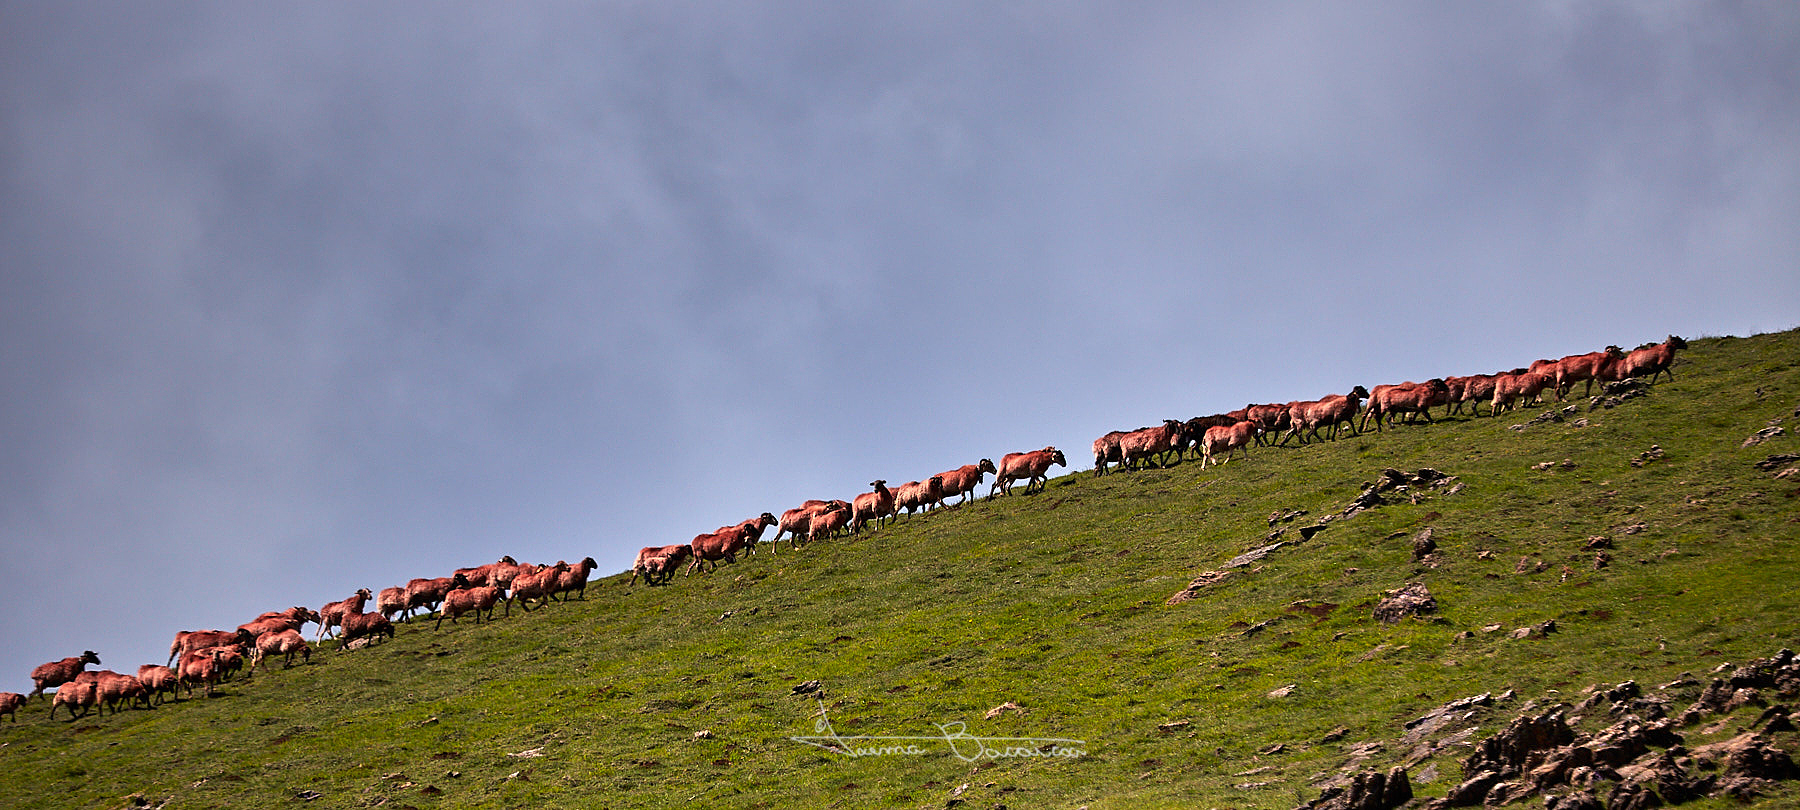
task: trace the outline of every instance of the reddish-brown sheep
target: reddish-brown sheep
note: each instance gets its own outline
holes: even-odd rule
[[[546,567],[529,573],[522,571],[513,580],[512,599],[516,601],[528,612],[532,609],[530,599],[540,599],[540,606],[550,602],[560,576],[569,570],[569,565],[564,561],[559,561],[553,566]]]
[[[691,554],[691,547],[685,544],[657,547],[646,547],[640,550],[634,564],[633,576],[628,585],[634,584],[641,574],[649,586],[665,583],[672,574]]]
[[[319,619],[319,626],[315,641],[322,641],[327,632],[341,624],[342,617],[349,614],[362,612],[368,599],[372,598],[372,593],[366,588],[359,588],[351,598],[326,604],[318,611]]]
[[[585,601],[585,589],[591,573],[597,566],[597,562],[590,556],[571,566],[568,570],[560,574],[555,584],[555,592],[563,594],[563,601],[568,601],[572,592]],[[745,524],[739,524],[739,528],[743,530],[748,538],[751,531]]]
[[[932,506],[941,502],[943,495],[943,479],[937,475],[932,477],[923,482],[915,481],[904,484],[895,491],[895,503],[896,511],[904,509],[909,516],[916,511],[928,511]]]
[[[729,563],[735,563],[736,555],[746,547],[747,532],[739,526],[732,526],[723,528],[711,533],[697,535],[690,543],[693,559],[685,573],[689,576],[702,565],[708,565],[708,571],[716,570],[717,562],[721,559]]]
[[[1385,423],[1391,425],[1395,415],[1406,413],[1410,422],[1413,414],[1423,414],[1427,422],[1433,421],[1429,409],[1435,405],[1448,404],[1450,391],[1446,381],[1440,378],[1434,378],[1424,383],[1406,382],[1396,385],[1378,385],[1370,395],[1368,408],[1364,412],[1361,428],[1366,430],[1371,419],[1379,432]]]
[[[999,493],[1010,494],[1011,483],[1018,480],[1027,480],[1025,494],[1029,494],[1034,488],[1041,489],[1047,485],[1047,472],[1052,465],[1067,467],[1066,456],[1059,450],[1052,446],[1040,450],[1023,453],[1011,453],[1004,455],[996,473],[996,479],[990,491],[989,500]]]
[[[1181,452],[1178,446],[1184,435],[1184,424],[1177,420],[1165,419],[1161,426],[1143,428],[1127,433],[1119,439],[1120,459],[1126,471],[1137,469],[1140,462],[1147,463],[1154,459],[1158,467],[1162,467],[1172,451],[1179,462]]]
[[[808,542],[818,539],[837,536],[850,522],[852,515],[852,506],[841,501],[835,501],[823,511],[814,516],[809,527]]]
[[[1329,438],[1335,441],[1340,423],[1349,422],[1353,435],[1358,432],[1356,426],[1356,415],[1364,399],[1369,398],[1369,393],[1362,385],[1356,385],[1349,394],[1328,396],[1315,401],[1298,403],[1289,408],[1290,431],[1280,440],[1283,445],[1288,437],[1298,437],[1303,444],[1309,435],[1314,439],[1321,439],[1318,433],[1319,427],[1326,427]]]
[[[797,548],[802,538],[808,535],[812,518],[834,502],[810,499],[798,507],[784,511],[777,525],[777,533],[771,542],[772,551],[778,551],[780,540],[784,532],[790,535],[790,546]]]
[[[178,676],[175,671],[164,665],[145,664],[139,667],[136,676],[146,687],[158,703],[163,702],[165,695],[170,698],[175,697],[179,682]]]
[[[179,682],[187,696],[191,697],[194,687],[199,684],[204,684],[207,698],[213,697],[215,685],[223,678],[223,667],[221,661],[223,650],[217,647],[184,652],[177,668]]]
[[[958,506],[969,502],[973,497],[973,493],[988,473],[997,473],[997,468],[990,459],[982,458],[975,464],[964,465],[956,469],[940,473],[937,477],[942,480],[942,498],[947,499],[953,495],[961,496]]]
[[[468,581],[458,573],[449,577],[427,578],[417,578],[410,580],[406,588],[406,601],[403,616],[409,619],[415,609],[425,608],[427,615],[434,614],[445,596],[450,590],[469,586]]]
[[[757,517],[742,522],[736,525],[746,532],[746,547],[749,554],[754,555],[757,545],[766,529],[777,524],[777,520],[771,513],[765,512]]]
[[[0,692],[0,716],[10,716],[13,723],[17,722],[16,712],[26,704],[26,696],[11,692]]]
[[[1255,438],[1257,444],[1266,444],[1291,426],[1290,419],[1290,403],[1281,404],[1253,404],[1245,407],[1246,419],[1256,424],[1260,431]]]
[[[1495,390],[1491,403],[1491,416],[1498,416],[1502,410],[1512,409],[1516,401],[1519,405],[1529,404],[1538,399],[1543,389],[1554,383],[1549,375],[1538,372],[1525,371],[1497,375],[1495,382]]]
[[[43,664],[33,669],[30,676],[36,686],[29,696],[34,697],[43,694],[46,689],[57,687],[70,682],[78,675],[83,672],[88,664],[98,665],[102,663],[95,652],[89,650],[78,656],[70,657]]]
[[[98,682],[88,678],[77,678],[59,686],[53,697],[50,716],[53,720],[58,706],[68,706],[71,722],[88,713],[98,702]],[[75,713],[77,708],[81,709],[80,714]]]
[[[442,621],[447,617],[455,624],[459,616],[468,613],[473,613],[475,622],[480,623],[484,613],[491,622],[491,611],[498,603],[505,602],[506,606],[503,617],[510,615],[511,600],[506,597],[505,589],[495,584],[482,586],[475,586],[453,590],[445,596],[434,630],[441,628]]]
[[[870,483],[873,491],[857,495],[852,502],[851,532],[859,531],[873,522],[878,529],[883,519],[893,517],[896,513],[896,502],[894,493],[886,485],[886,480],[879,479]]]
[[[1121,463],[1123,459],[1121,445],[1123,439],[1130,431],[1111,431],[1094,440],[1092,447],[1094,458],[1094,476],[1101,476],[1106,474],[1111,463]]]
[[[120,710],[120,703],[133,702],[145,707],[149,707],[149,691],[143,683],[135,677],[107,670],[82,672],[78,679],[92,680],[96,685],[95,701],[101,708],[101,713],[110,708],[115,716]]]
[[[292,660],[297,653],[305,661],[310,661],[311,648],[304,640],[297,629],[263,635],[257,639],[249,671],[253,675],[261,662],[271,655],[280,655],[284,657],[283,669],[292,667]]]
[[[1687,342],[1680,337],[1671,335],[1662,344],[1655,344],[1637,349],[1626,355],[1621,362],[1620,379],[1650,375],[1647,382],[1654,383],[1659,375],[1666,374],[1673,380],[1672,367],[1675,351],[1688,348]]]
[[[283,611],[266,613],[251,622],[239,626],[239,630],[248,632],[253,639],[268,633],[276,633],[288,630],[299,630],[307,622],[321,622],[320,614],[302,606],[296,606]]]
[[[1263,429],[1254,422],[1247,419],[1228,426],[1217,426],[1208,428],[1202,437],[1203,470],[1207,465],[1217,466],[1227,462],[1237,449],[1243,448],[1247,456],[1247,447]],[[1226,458],[1219,460],[1219,454],[1223,450]]]
[[[407,597],[405,588],[396,586],[382,589],[378,594],[376,600],[376,612],[391,621],[406,610]]]
[[[1567,393],[1572,393],[1573,382],[1584,382],[1584,396],[1590,396],[1594,379],[1610,365],[1626,357],[1618,346],[1608,346],[1604,351],[1567,356],[1542,369],[1531,369],[1551,376],[1557,401],[1562,401]]]
[[[196,650],[222,646],[248,647],[255,639],[245,630],[230,631],[212,630],[202,631],[181,631],[176,634],[170,649],[169,663],[173,663],[177,657]]]
[[[391,621],[379,612],[346,614],[341,623],[342,632],[340,638],[341,646],[346,647],[353,641],[367,638],[371,644],[384,635],[390,639],[395,636],[395,630]]]
[[[1479,404],[1492,398],[1496,375],[1475,375],[1473,376],[1455,376],[1444,378],[1449,394],[1450,406],[1448,410],[1452,413],[1461,413],[1463,404],[1468,403],[1471,415],[1479,415]]]

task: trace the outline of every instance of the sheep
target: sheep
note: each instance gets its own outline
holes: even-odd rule
[[[1052,464],[1067,467],[1066,456],[1052,445],[1039,450],[1023,453],[1010,453],[1003,456],[988,498],[992,499],[999,493],[1010,494],[1011,483],[1018,480],[1027,480],[1025,494],[1030,494],[1034,486],[1040,490],[1047,486],[1047,471]]]
[[[164,696],[174,697],[179,684],[179,679],[175,671],[164,665],[145,664],[139,667],[136,676],[158,703],[163,702]]]
[[[808,535],[809,542],[816,539],[835,536],[849,524],[853,508],[841,501],[835,501],[823,511],[816,515],[810,523]]]
[[[88,678],[79,678],[60,685],[53,697],[50,718],[54,720],[57,706],[69,706],[70,722],[86,715],[98,702],[98,682]],[[80,715],[75,712],[77,708],[81,709]]]
[[[570,592],[576,593],[585,601],[585,590],[590,574],[597,567],[597,563],[590,555],[578,563],[570,566],[569,570],[559,575],[555,585],[555,592],[564,594],[563,601],[568,601]],[[744,530],[747,537],[750,530],[739,524],[739,528]]]
[[[417,578],[410,580],[406,588],[406,604],[404,616],[409,619],[415,609],[425,608],[428,615],[435,614],[438,606],[450,590],[468,586],[468,580],[460,574],[454,574],[449,577],[427,578]]]
[[[1471,415],[1479,416],[1479,403],[1492,399],[1496,375],[1485,374],[1469,376],[1455,376],[1444,378],[1448,389],[1450,402],[1449,413],[1461,413],[1463,403],[1468,403]]]
[[[491,612],[496,603],[505,602],[506,609],[502,617],[509,617],[511,600],[507,597],[505,589],[496,584],[456,589],[446,595],[433,630],[439,629],[446,616],[455,624],[459,615],[473,612],[477,625],[481,621],[484,611],[491,622]],[[593,562],[591,557],[583,562]]]
[[[1284,404],[1246,405],[1246,419],[1255,423],[1261,430],[1255,439],[1258,444],[1266,444],[1270,437],[1277,435],[1290,427],[1290,403]]]
[[[296,606],[283,611],[264,613],[251,622],[239,626],[239,630],[248,632],[253,639],[268,633],[275,633],[290,629],[298,631],[307,622],[321,623],[320,614],[302,606]]]
[[[943,494],[943,482],[941,477],[933,476],[924,482],[915,481],[904,484],[895,491],[895,501],[896,513],[900,509],[905,509],[908,516],[912,515],[915,510],[926,511],[933,505],[941,502]]]
[[[1229,427],[1247,418],[1247,409],[1239,409],[1233,412],[1191,418],[1184,423],[1184,441],[1193,447],[1197,457],[1203,458],[1203,439],[1206,431],[1212,427]]]
[[[1609,346],[1602,351],[1564,357],[1544,369],[1531,369],[1553,377],[1555,395],[1558,401],[1563,401],[1566,393],[1572,393],[1573,382],[1584,381],[1584,397],[1591,394],[1593,381],[1604,369],[1626,357],[1618,346]]]
[[[1497,417],[1502,410],[1513,408],[1515,400],[1521,405],[1528,404],[1538,398],[1544,388],[1549,386],[1554,382],[1550,376],[1539,372],[1508,372],[1497,376],[1494,394],[1491,401],[1491,416]]]
[[[482,586],[490,584],[491,580],[497,576],[503,579],[502,587],[510,586],[511,577],[518,567],[517,561],[509,555],[504,555],[496,562],[474,567],[457,569],[453,574],[462,574],[471,586]]]
[[[376,600],[377,612],[391,621],[399,614],[406,610],[406,588],[397,586],[382,589],[379,593]]]
[[[248,647],[254,640],[248,631],[240,629],[236,631],[209,630],[199,631],[181,631],[176,634],[171,645],[169,658],[166,664],[173,664],[177,657],[196,650],[219,646]]]
[[[341,623],[342,633],[340,637],[340,648],[346,648],[352,642],[359,639],[368,638],[371,645],[382,636],[392,639],[395,635],[395,630],[391,621],[380,612],[372,613],[351,613],[344,616]]]
[[[1263,431],[1257,423],[1249,420],[1242,420],[1230,426],[1215,426],[1207,429],[1202,438],[1202,469],[1209,465],[1216,466],[1226,463],[1237,449],[1243,448],[1247,456],[1247,446]],[[1225,451],[1225,460],[1218,460],[1217,456],[1221,450]]]
[[[745,530],[737,526],[723,527],[711,533],[697,535],[690,543],[693,558],[687,569],[685,576],[689,576],[703,564],[711,566],[707,570],[716,570],[718,560],[722,559],[729,563],[735,563],[736,554],[745,548],[747,537]]]
[[[990,459],[982,458],[977,464],[964,465],[956,469],[940,473],[937,477],[942,480],[942,496],[945,500],[952,495],[961,495],[958,506],[969,502],[973,497],[974,492],[987,473],[994,473],[998,470]]]
[[[1184,423],[1166,418],[1161,426],[1142,428],[1126,434],[1120,438],[1119,443],[1121,460],[1126,471],[1137,469],[1137,462],[1155,458],[1159,467],[1163,467],[1168,453],[1175,451],[1178,462],[1182,453],[1178,446],[1184,436]]]
[[[13,723],[17,723],[16,711],[26,705],[26,696],[13,692],[0,692],[0,716],[10,716]]]
[[[322,641],[327,632],[340,624],[344,615],[361,612],[373,594],[366,588],[359,588],[350,598],[326,604],[318,612],[320,625],[314,642]]]
[[[133,702],[147,708],[149,704],[149,691],[143,683],[135,677],[107,670],[83,672],[81,677],[91,677],[97,685],[95,700],[103,712],[110,708],[115,716],[120,710],[120,703]]]
[[[634,564],[633,576],[627,586],[635,584],[639,575],[643,576],[648,585],[662,584],[691,554],[691,547],[685,544],[656,547],[646,547],[640,550]]]
[[[1122,440],[1130,431],[1111,431],[1094,440],[1092,447],[1094,458],[1094,473],[1096,477],[1105,475],[1109,468],[1109,464],[1123,461],[1121,446]]]
[[[879,479],[870,483],[873,491],[857,495],[852,501],[852,514],[850,528],[852,532],[859,531],[872,522],[879,528],[883,519],[896,515],[896,504],[894,492],[888,488],[884,479]]]
[[[205,684],[207,698],[213,697],[216,684],[222,679],[221,648],[213,648],[184,652],[177,670],[180,685],[184,688],[186,695],[191,698],[195,684]]]
[[[784,532],[789,534],[791,547],[797,548],[801,538],[808,533],[812,517],[832,502],[822,500],[810,499],[798,507],[784,511],[777,524],[777,533],[772,540],[772,552],[778,551],[780,538]]]
[[[88,649],[81,656],[69,657],[40,665],[32,670],[30,677],[34,681],[35,687],[28,697],[35,697],[43,694],[46,689],[60,686],[71,681],[90,664],[98,666],[101,662],[96,653]]]
[[[1302,444],[1306,443],[1309,435],[1314,439],[1322,439],[1318,432],[1320,427],[1328,427],[1328,438],[1335,441],[1340,423],[1349,422],[1353,435],[1359,432],[1356,423],[1356,415],[1364,399],[1369,398],[1369,392],[1362,385],[1356,385],[1349,393],[1342,395],[1330,395],[1317,400],[1297,402],[1289,406],[1289,430],[1277,444],[1284,445],[1288,438],[1298,438]]]
[[[1449,388],[1444,379],[1434,378],[1424,383],[1405,382],[1398,385],[1378,385],[1370,396],[1369,407],[1365,410],[1361,428],[1366,430],[1370,421],[1374,421],[1377,431],[1381,430],[1384,423],[1392,424],[1394,414],[1407,413],[1409,422],[1412,414],[1423,414],[1428,422],[1433,422],[1429,408],[1449,401]]]
[[[512,598],[520,603],[522,608],[528,612],[533,608],[528,600],[535,598],[541,600],[540,605],[549,603],[560,576],[570,569],[566,561],[559,561],[554,566],[546,567],[528,574],[522,571],[513,580]]]
[[[746,531],[746,547],[749,554],[754,555],[756,547],[767,527],[776,525],[778,521],[771,513],[765,512],[756,517],[742,522],[736,525]]]
[[[298,630],[289,630],[276,633],[267,634],[257,639],[249,673],[254,674],[261,662],[269,656],[278,654],[284,657],[284,669],[292,666],[292,660],[296,654],[301,655],[303,661],[310,662],[311,648],[303,639]]]
[[[1647,382],[1654,383],[1658,375],[1665,374],[1673,381],[1672,366],[1675,351],[1688,348],[1687,342],[1678,336],[1670,335],[1664,343],[1650,345],[1636,349],[1624,357],[1620,364],[1619,379],[1642,376],[1646,373],[1651,374]]]

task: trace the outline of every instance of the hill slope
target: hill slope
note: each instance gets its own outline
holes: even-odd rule
[[[272,806],[314,797],[318,806],[511,807],[805,806],[1294,807],[1350,762],[1380,770],[1403,761],[1402,724],[1459,697],[1515,691],[1469,720],[1439,753],[1409,764],[1417,793],[1440,796],[1460,779],[1466,744],[1497,729],[1530,702],[1578,701],[1592,684],[1662,683],[1796,644],[1796,479],[1777,480],[1751,463],[1799,447],[1791,432],[1746,449],[1739,444],[1778,417],[1800,429],[1800,332],[1755,337],[1697,340],[1650,395],[1515,431],[1506,428],[1546,410],[1412,426],[1301,447],[1261,449],[1218,470],[1196,464],[1096,478],[1084,472],[1052,480],[1045,491],[919,515],[873,533],[756,557],[663,587],[626,587],[623,574],[590,584],[587,598],[482,625],[403,626],[397,639],[363,651],[320,651],[310,664],[224,684],[218,698],[65,723],[34,701],[18,724],[0,723],[0,806],[124,806],[132,793],[168,807]],[[1453,474],[1463,486],[1399,495],[1231,572],[1178,605],[1164,603],[1201,574],[1269,541],[1271,513],[1301,510],[1280,540],[1347,506],[1385,468]],[[954,722],[976,737],[1061,738],[1063,756],[962,758],[943,737]],[[1370,615],[1383,591],[1422,582],[1438,601],[1436,614],[1384,626]],[[852,758],[789,739],[819,734],[822,708],[836,735],[940,738],[865,744],[918,749]],[[1411,538],[1430,526],[1437,556],[1415,563]],[[1770,808],[1800,801],[1790,782],[1760,800]],[[1549,621],[1557,632],[1519,640],[1509,632]],[[1690,743],[1730,735],[1724,724]]]

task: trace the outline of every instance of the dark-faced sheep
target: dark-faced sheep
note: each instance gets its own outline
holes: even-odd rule
[[[319,626],[315,641],[322,641],[328,631],[340,625],[343,617],[349,614],[362,612],[367,602],[374,595],[366,588],[359,588],[351,598],[326,604],[318,611],[319,619]]]
[[[772,552],[778,551],[780,541],[784,533],[789,534],[791,547],[797,548],[801,540],[809,534],[812,517],[830,505],[832,501],[810,499],[798,507],[784,511],[777,524],[777,533],[771,542]]]
[[[495,584],[453,590],[447,594],[440,610],[434,630],[441,628],[442,621],[447,617],[455,624],[460,615],[473,613],[475,622],[479,625],[484,613],[491,622],[491,611],[498,603],[505,602],[507,607],[502,616],[509,616],[511,600],[506,597],[506,590]]]
[[[528,574],[521,571],[514,579],[512,597],[527,612],[533,609],[530,599],[540,599],[539,605],[548,604],[556,588],[560,576],[569,570],[569,565],[564,561],[559,561],[554,565]]]
[[[468,581],[460,575],[453,574],[449,577],[427,578],[417,578],[410,581],[406,587],[406,606],[403,616],[410,617],[415,609],[425,608],[427,615],[434,614],[445,596],[450,590],[468,586]]]
[[[896,513],[896,500],[894,492],[887,487],[885,480],[879,479],[870,483],[873,491],[857,495],[852,502],[852,512],[850,528],[852,532],[860,531],[872,523],[879,528],[883,519],[893,517]]]
[[[54,688],[70,682],[90,664],[98,666],[101,662],[96,653],[89,650],[78,656],[74,656],[43,664],[33,669],[30,676],[36,686],[29,696],[34,697],[43,694],[46,689]]]
[[[1508,410],[1515,406],[1515,402],[1520,406],[1528,404],[1538,399],[1543,389],[1553,384],[1552,378],[1544,373],[1527,371],[1522,373],[1506,373],[1498,375],[1495,384],[1495,390],[1491,403],[1491,415],[1496,417],[1504,410]]]
[[[1379,385],[1370,396],[1370,400],[1362,421],[1362,429],[1366,429],[1372,419],[1379,432],[1385,424],[1392,425],[1394,416],[1407,413],[1409,422],[1414,415],[1423,414],[1427,422],[1433,422],[1429,409],[1435,405],[1448,404],[1450,391],[1446,381],[1440,378],[1434,378],[1424,383],[1407,382],[1397,385]]]
[[[597,562],[590,556],[570,566],[568,570],[560,574],[555,584],[555,592],[563,595],[563,601],[569,601],[571,592],[585,601],[585,589],[591,573],[597,566]],[[739,524],[739,528],[748,536],[751,530],[744,524]]]
[[[1181,454],[1180,444],[1185,434],[1184,424],[1178,420],[1165,419],[1162,425],[1140,429],[1127,433],[1119,439],[1120,458],[1125,470],[1136,470],[1141,463],[1148,465],[1153,459],[1159,468],[1164,466],[1168,455],[1173,453],[1179,462]]]
[[[0,716],[10,716],[13,723],[17,723],[16,711],[26,705],[26,696],[11,692],[0,692]]]
[[[778,521],[771,513],[765,512],[757,517],[742,522],[736,525],[744,530],[747,553],[754,555],[756,548],[766,528],[776,525]]]
[[[1584,397],[1590,395],[1594,381],[1609,365],[1617,363],[1625,357],[1618,346],[1609,346],[1602,351],[1564,357],[1552,364],[1546,369],[1531,369],[1551,376],[1557,401],[1562,401],[1567,393],[1571,393],[1574,382],[1584,382]]]
[[[685,573],[689,576],[703,565],[708,566],[708,571],[715,570],[720,559],[728,563],[735,563],[736,555],[746,547],[746,532],[738,526],[723,527],[712,533],[697,535],[689,544],[692,551],[693,559]]]
[[[1348,394],[1328,396],[1315,401],[1297,403],[1289,408],[1289,433],[1280,440],[1283,445],[1288,437],[1296,437],[1304,444],[1309,438],[1320,439],[1319,430],[1322,426],[1327,429],[1327,439],[1336,440],[1340,423],[1349,423],[1353,435],[1357,433],[1356,416],[1362,402],[1371,395],[1363,386],[1357,385]]]
[[[997,472],[997,468],[990,459],[982,458],[975,464],[964,465],[956,469],[940,473],[937,477],[942,480],[942,498],[946,500],[953,495],[962,496],[957,504],[959,506],[972,500],[974,492],[987,474]]]
[[[1105,475],[1109,469],[1109,465],[1113,463],[1122,463],[1123,459],[1121,447],[1121,442],[1130,431],[1111,431],[1094,440],[1092,447],[1094,459],[1094,476],[1100,476]]]
[[[1019,480],[1027,480],[1025,494],[1030,494],[1035,487],[1040,490],[1047,485],[1047,472],[1052,465],[1067,467],[1066,458],[1061,451],[1052,446],[1040,450],[1023,453],[1011,453],[1004,455],[996,473],[996,479],[990,491],[989,500],[1000,494],[1010,494],[1011,484]]]
[[[84,672],[80,677],[92,679],[97,685],[95,698],[103,713],[109,708],[115,716],[121,709],[121,704],[134,703],[145,708],[149,708],[149,692],[145,685],[135,677],[107,670]]]
[[[1687,342],[1681,337],[1670,335],[1665,342],[1637,349],[1626,355],[1621,362],[1621,379],[1649,375],[1647,382],[1654,383],[1659,375],[1666,374],[1673,381],[1672,364],[1676,351],[1688,348]]]

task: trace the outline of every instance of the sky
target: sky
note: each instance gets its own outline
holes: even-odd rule
[[[1615,345],[1800,327],[1800,6],[1785,2],[1264,3],[910,2],[303,3],[0,3],[0,580],[0,690],[29,692],[32,666],[90,649],[118,672],[161,661],[176,630],[233,627],[266,610],[310,606],[511,555],[526,562],[595,557],[601,574],[627,570],[638,547],[669,544],[757,515],[1053,444],[1086,469],[1091,439],[1111,430],[1433,376],[1490,372]]]

